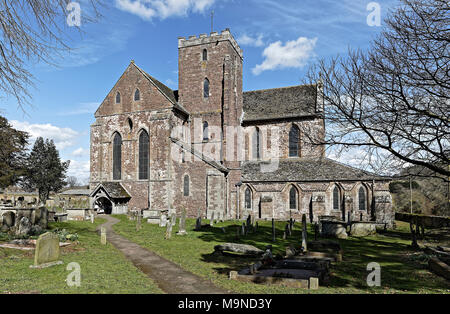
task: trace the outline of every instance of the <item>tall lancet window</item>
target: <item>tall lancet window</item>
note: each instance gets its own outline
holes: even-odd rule
[[[339,210],[340,208],[340,192],[338,187],[336,186],[335,185],[333,192],[333,209],[335,210]]]
[[[116,102],[117,104],[121,103],[121,97],[120,92],[117,92],[116,95]]]
[[[289,135],[289,157],[299,157],[300,153],[299,144],[299,134],[300,134],[299,130],[297,126],[293,125],[290,130]]]
[[[122,138],[120,134],[116,133],[113,140],[113,180],[121,180],[121,166],[122,142]]]
[[[259,128],[256,128],[253,137],[253,159],[261,159],[262,145],[261,133]]]
[[[204,84],[204,98],[209,98],[210,92],[210,83],[208,79],[206,78],[205,77]]]
[[[139,89],[136,89],[134,96],[134,100],[137,101],[141,100],[140,99],[140,93]]]
[[[290,210],[297,210],[297,201],[298,197],[296,188],[293,185],[290,190],[289,197],[289,206]]]
[[[202,55],[202,59],[203,61],[207,61],[208,54],[206,49],[204,49]]]
[[[359,210],[364,211],[367,209],[366,205],[367,203],[366,192],[364,188],[365,187],[360,187],[358,195],[359,203]]]
[[[247,209],[251,209],[252,199],[252,194],[250,188],[247,187],[246,191],[245,189],[245,208]]]
[[[142,131],[139,137],[139,180],[147,180],[149,177],[149,136],[147,132],[146,131]]]

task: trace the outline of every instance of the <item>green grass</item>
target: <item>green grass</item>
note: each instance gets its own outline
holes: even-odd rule
[[[333,265],[331,281],[328,286],[313,291],[277,286],[262,285],[228,280],[228,275],[230,270],[239,270],[256,261],[252,259],[213,255],[215,245],[227,242],[235,242],[249,244],[264,249],[267,244],[273,245],[273,254],[283,254],[289,244],[298,245],[301,240],[300,224],[296,223],[292,236],[287,240],[281,239],[286,222],[277,222],[277,243],[272,243],[271,222],[259,222],[259,227],[258,233],[236,239],[236,229],[243,222],[231,221],[217,224],[212,228],[206,228],[200,232],[193,231],[196,220],[188,219],[187,224],[188,235],[183,237],[175,234],[178,228],[174,228],[172,239],[164,240],[165,228],[161,228],[156,225],[142,224],[142,229],[136,233],[135,222],[128,220],[126,216],[115,216],[122,221],[113,227],[116,232],[137,243],[172,261],[185,269],[206,279],[212,280],[216,285],[237,293],[402,293],[450,293],[450,285],[448,281],[431,273],[427,269],[427,256],[420,252],[413,251],[408,247],[410,243],[408,225],[400,223],[397,231],[389,231],[382,234],[364,238],[356,238],[350,237],[346,240],[339,240],[344,252],[342,262]],[[367,286],[366,279],[369,273],[366,268],[370,262],[378,262],[381,266],[381,287],[371,288]],[[309,239],[313,239],[313,233],[309,225],[308,233]],[[226,234],[222,232],[222,227],[226,229]]]
[[[163,293],[154,282],[136,268],[122,254],[109,243],[105,246],[100,244],[100,237],[95,230],[98,225],[104,223],[105,219],[97,219],[94,225],[89,222],[77,222],[73,221],[61,223],[50,223],[50,228],[64,228],[71,232],[79,234],[79,243],[62,249],[60,258],[65,264],[43,269],[30,269],[29,266],[33,264],[34,253],[18,250],[0,248],[0,293],[112,293]],[[67,265],[72,262],[77,262],[81,268],[81,287],[70,287],[64,282],[71,271],[66,270]]]

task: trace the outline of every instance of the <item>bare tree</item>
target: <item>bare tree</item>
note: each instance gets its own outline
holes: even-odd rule
[[[449,73],[450,69],[450,15],[449,2],[445,0],[402,0],[401,5],[388,15],[382,32],[366,51],[352,50],[345,56],[339,56],[329,60],[322,60],[310,69],[306,83],[318,82],[324,93],[324,112],[329,130],[324,138],[310,136],[310,140],[315,144],[338,145],[342,148],[362,147],[373,165],[394,165],[397,169],[404,164],[418,165],[431,170],[437,175],[449,177],[450,137],[449,133],[450,91]]]
[[[71,11],[70,0],[0,0],[0,91],[15,98],[22,109],[24,104],[29,103],[30,97],[29,88],[33,86],[34,79],[28,68],[32,62],[41,62],[52,64],[54,56],[61,52],[69,49],[68,30],[69,26],[66,22]],[[98,9],[101,4],[101,0],[87,0],[83,2],[81,19],[82,23],[92,22],[100,16]],[[80,32],[79,26],[75,25]]]
[[[66,182],[66,186],[71,188],[74,187],[78,186],[79,184],[77,177],[73,176],[69,176],[68,178],[67,176]]]

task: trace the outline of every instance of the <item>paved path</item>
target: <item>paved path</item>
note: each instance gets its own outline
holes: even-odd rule
[[[111,243],[118,249],[139,269],[156,282],[160,289],[169,294],[225,294],[230,292],[217,287],[210,282],[195,275],[183,269],[179,266],[161,257],[156,254],[117,234],[113,231],[112,226],[120,221],[112,216],[102,215],[100,217],[109,220],[104,224],[97,228],[98,232],[101,227],[105,227],[107,232],[107,241]]]

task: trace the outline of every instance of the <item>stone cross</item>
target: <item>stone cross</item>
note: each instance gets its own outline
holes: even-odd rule
[[[306,216],[304,213],[302,216],[302,247],[304,252],[308,251],[307,250],[307,229]]]
[[[59,238],[56,234],[49,232],[40,235],[36,243],[35,256],[34,261],[34,265],[29,266],[32,268],[44,268],[64,263],[59,261],[60,253],[59,242]]]
[[[183,208],[180,220],[179,229],[177,235],[181,235],[182,236],[187,234],[186,229],[186,209]]]
[[[106,245],[106,229],[105,227],[101,227],[101,244]]]

